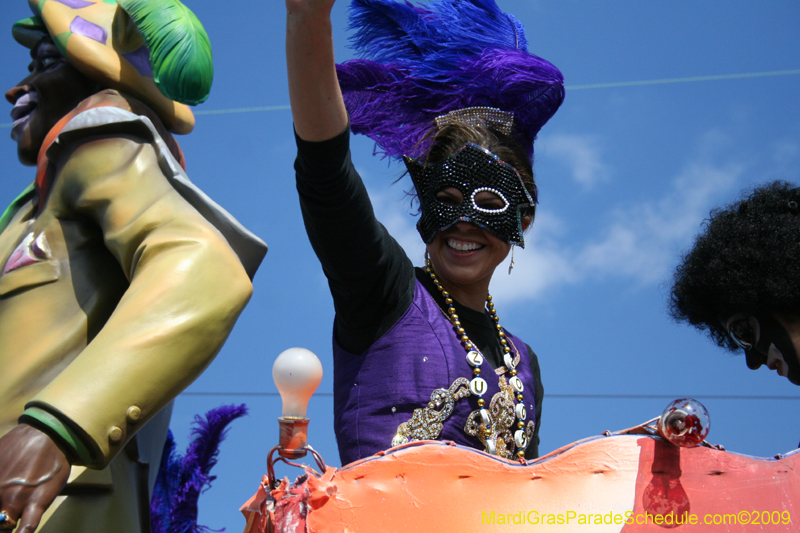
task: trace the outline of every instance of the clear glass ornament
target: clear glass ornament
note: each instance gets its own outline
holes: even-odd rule
[[[675,400],[666,407],[658,421],[658,432],[665,439],[678,446],[685,447],[693,447],[699,445],[708,435],[710,428],[710,417],[706,408],[697,400],[687,398]]]

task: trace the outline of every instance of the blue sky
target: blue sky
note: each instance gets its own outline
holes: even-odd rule
[[[748,371],[741,356],[728,355],[690,327],[673,323],[665,313],[671,273],[711,208],[733,200],[743,188],[778,178],[800,183],[800,45],[797,38],[800,4],[794,1],[654,2],[581,0],[507,0],[497,2],[525,24],[530,51],[551,61],[563,71],[568,89],[563,107],[542,130],[536,143],[535,166],[541,201],[534,227],[510,277],[499,267],[491,288],[502,324],[528,342],[539,355],[545,389],[540,448],[542,453],[603,431],[624,429],[656,416],[675,397],[694,396],[705,404],[713,420],[709,440],[737,453],[768,456],[793,450],[800,440],[797,418],[800,389],[766,369]],[[214,487],[201,498],[200,523],[237,532],[245,523],[236,509],[257,489],[269,449],[277,443],[280,402],[271,379],[272,362],[283,349],[300,345],[320,355],[326,375],[310,406],[310,442],[331,465],[338,465],[332,422],[331,302],[324,277],[304,234],[293,179],[294,146],[285,77],[283,1],[239,3],[185,0],[208,29],[214,51],[215,78],[210,99],[199,107],[196,132],[180,139],[192,180],[270,244],[270,251],[255,279],[255,294],[220,355],[201,378],[177,399],[172,427],[183,447],[193,415],[225,403],[247,403],[251,415],[234,423],[221,452]],[[419,265],[423,253],[404,194],[408,178],[392,186],[402,168],[373,156],[370,140],[354,137],[353,157],[371,192],[380,217]],[[27,1],[4,2],[0,16],[3,87],[9,88],[26,75],[27,54],[9,35],[12,22],[29,15]],[[33,169],[18,164],[7,119],[0,119],[1,202],[8,204],[33,177]],[[346,1],[333,8],[337,61],[353,57],[346,45]],[[300,472],[287,468],[279,472],[292,476]]]

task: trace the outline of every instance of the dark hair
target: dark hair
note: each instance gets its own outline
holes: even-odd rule
[[[481,125],[474,126],[461,123],[453,123],[433,130],[421,140],[421,145],[430,145],[429,149],[420,159],[426,163],[436,163],[442,161],[456,153],[467,143],[473,143],[487,149],[504,161],[514,167],[519,173],[526,188],[534,199],[537,193],[531,161],[523,147],[511,137],[488,127]],[[535,207],[522,209],[522,216],[534,217]]]
[[[736,352],[737,346],[729,338],[722,321],[737,313],[763,314],[773,312],[800,314],[800,191],[795,185],[782,181],[777,181],[756,188],[740,200],[724,208],[713,210],[704,225],[704,232],[697,237],[694,245],[677,268],[670,298],[670,314],[675,320],[688,322],[701,330],[707,330],[710,338],[720,346]]]

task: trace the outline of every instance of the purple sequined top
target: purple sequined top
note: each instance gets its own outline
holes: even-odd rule
[[[435,389],[448,389],[457,378],[472,379],[473,371],[466,359],[466,352],[456,335],[450,322],[424,287],[417,281],[412,303],[393,327],[360,356],[343,351],[334,338],[334,424],[342,465],[389,448],[400,424],[409,421],[415,409],[427,406]],[[443,425],[440,440],[450,440],[462,445],[483,449],[480,440],[467,434],[464,427],[470,413],[478,408],[476,396],[469,396],[456,402],[452,413]],[[528,422],[534,419],[534,382],[526,346],[520,339],[506,332],[507,337],[520,356],[516,369],[525,387],[524,393]],[[489,389],[484,396],[487,406],[495,394],[499,392],[498,377],[485,359],[480,369]]]

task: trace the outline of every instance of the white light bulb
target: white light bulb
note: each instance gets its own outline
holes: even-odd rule
[[[321,363],[314,353],[306,349],[297,347],[285,350],[277,358],[273,366],[273,379],[280,393],[283,404],[282,417],[305,418],[309,399],[321,382],[323,371]]]

